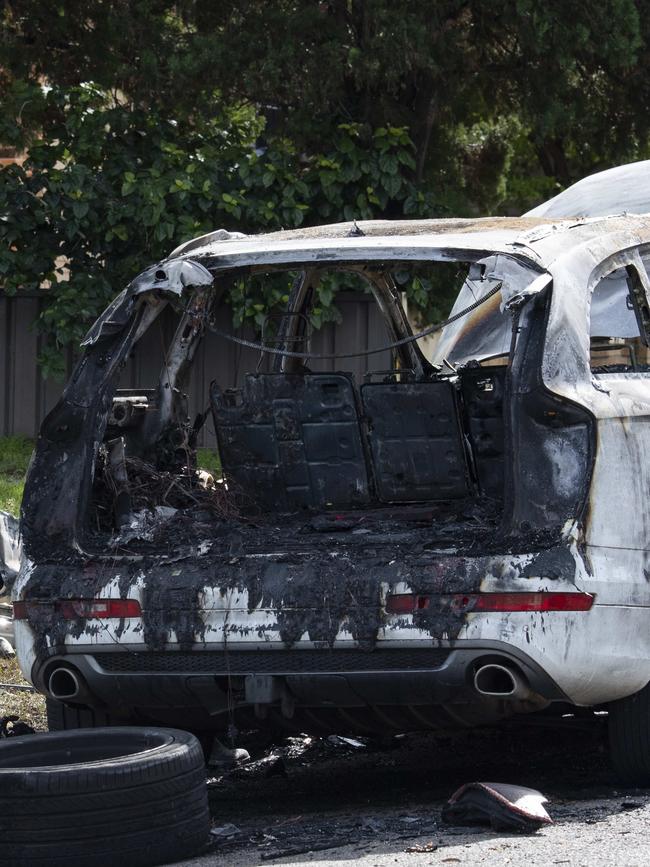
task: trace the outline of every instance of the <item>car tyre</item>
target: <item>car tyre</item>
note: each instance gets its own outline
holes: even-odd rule
[[[650,785],[650,684],[640,691],[630,696],[610,704],[608,708],[608,725],[611,762],[619,778],[626,783],[636,785]]]
[[[10,738],[0,743],[0,822],[2,826],[2,865],[6,867],[144,867],[181,860],[199,854],[208,842],[210,824],[203,754],[198,740],[186,731],[148,727],[109,727],[55,732]]]

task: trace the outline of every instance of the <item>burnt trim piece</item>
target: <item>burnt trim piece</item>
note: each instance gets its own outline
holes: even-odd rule
[[[295,650],[278,649],[271,651],[169,651],[134,653],[126,652],[111,652],[94,654],[94,660],[105,672],[120,673],[145,673],[195,672],[238,675],[245,674],[340,673],[394,671],[432,670],[442,667],[451,652],[445,648],[389,649],[376,649],[371,652],[352,649],[340,650]]]

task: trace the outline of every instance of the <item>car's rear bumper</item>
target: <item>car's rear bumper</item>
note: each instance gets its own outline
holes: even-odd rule
[[[388,708],[400,709],[400,721],[405,710],[419,720],[438,720],[441,714],[430,716],[429,711],[441,711],[443,717],[465,724],[479,723],[567,697],[537,663],[508,644],[486,640],[459,648],[412,647],[408,648],[297,650],[276,649],[227,651],[213,650],[137,652],[121,649],[106,651],[76,649],[64,655],[57,654],[36,661],[33,671],[35,685],[49,695],[50,674],[61,667],[75,672],[82,689],[73,701],[122,712],[169,719],[169,713],[217,718],[226,714],[233,705],[262,719],[272,716],[299,721],[304,729],[303,711],[335,710],[348,711]],[[480,665],[493,660],[517,672],[528,689],[524,703],[519,696],[495,698],[479,694],[474,685],[474,674]],[[430,728],[442,724],[431,721]],[[402,729],[403,722],[392,727]]]

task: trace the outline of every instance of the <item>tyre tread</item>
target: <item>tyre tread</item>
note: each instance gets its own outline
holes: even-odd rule
[[[61,740],[73,756],[75,744],[88,736],[88,731],[60,731],[51,735],[25,736],[11,741],[11,767],[0,766],[0,817],[5,818],[1,861],[4,867],[31,865],[38,867],[145,867],[191,857],[203,851],[209,838],[210,823],[203,752],[197,739],[187,732],[147,727],[143,729],[120,728],[120,738],[112,745],[128,746],[130,737],[141,751],[110,754],[98,749],[96,760],[48,767],[30,766],[28,760],[44,749],[34,738]],[[93,732],[101,748],[104,734],[116,730],[96,728]]]
[[[625,782],[638,785],[650,783],[650,684],[637,693],[613,703],[609,707],[609,737],[611,761],[618,776]]]

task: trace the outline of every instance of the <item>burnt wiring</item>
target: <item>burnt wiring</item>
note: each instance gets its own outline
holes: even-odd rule
[[[498,293],[502,287],[502,281],[500,281],[481,298],[462,310],[446,319],[419,332],[400,339],[377,348],[351,353],[311,353],[299,352],[275,348],[256,342],[237,337],[216,327],[212,324],[208,325],[210,331],[220,337],[233,343],[265,353],[275,355],[309,360],[320,359],[352,358],[361,357],[382,353],[412,343],[440,330],[472,312]]]

